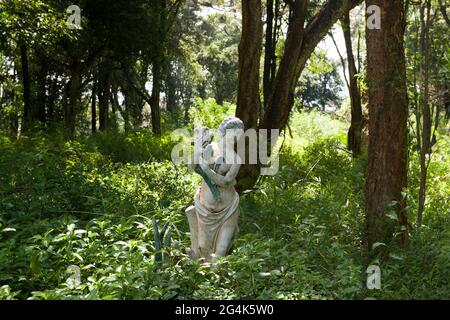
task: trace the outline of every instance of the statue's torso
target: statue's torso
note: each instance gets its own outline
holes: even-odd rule
[[[234,198],[235,192],[234,184],[229,186],[225,187],[216,186],[220,194],[220,201],[216,201],[212,193],[207,184],[203,181],[199,191],[200,203],[206,208],[210,211],[215,212],[221,211],[229,206]],[[224,162],[222,155],[216,144],[215,143],[214,147],[214,153],[211,160],[215,161],[210,165],[211,169],[223,176],[225,176],[230,169],[232,165]]]

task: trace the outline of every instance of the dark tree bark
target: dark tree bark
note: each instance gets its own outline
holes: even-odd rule
[[[111,83],[110,64],[107,58],[100,66],[99,75],[100,79],[98,85],[99,122],[99,131],[106,131],[108,127],[108,123],[109,105],[111,94]]]
[[[125,93],[124,102],[124,109],[125,107],[124,114],[124,130],[125,132],[129,132],[131,128],[130,119],[130,105],[128,101],[127,100],[128,98],[126,94]]]
[[[8,113],[8,119],[9,125],[10,135],[13,139],[17,139],[19,134],[19,116],[17,112],[12,112]],[[15,104],[16,96],[15,90],[11,90],[9,95],[10,97],[10,101]],[[15,82],[15,69],[14,71],[13,78]]]
[[[70,69],[70,81],[68,91],[68,101],[65,105],[64,116],[64,125],[67,136],[71,138],[74,136],[76,127],[76,117],[80,109],[81,95],[81,62],[76,58],[72,63]]]
[[[95,133],[97,130],[97,107],[96,103],[97,99],[97,84],[96,80],[94,80],[91,97],[91,129],[92,133]]]
[[[445,84],[444,101],[444,105],[446,112],[446,116],[445,114],[446,119],[450,119],[450,87],[448,83]]]
[[[421,111],[422,121],[420,121],[420,112],[416,112],[418,126],[422,122],[422,127],[419,133],[421,133],[421,137],[418,141],[420,156],[420,166],[421,170],[419,194],[417,225],[420,226],[422,223],[423,214],[425,206],[427,184],[428,166],[432,151],[432,127],[433,123],[432,114],[430,103],[429,81],[430,77],[429,73],[430,63],[430,30],[432,22],[431,13],[431,0],[426,0],[425,3],[421,4],[420,13],[421,26],[420,39],[420,52],[421,60],[420,71],[421,75],[420,79],[421,83],[420,107]],[[437,117],[439,113],[436,107],[435,113]]]
[[[36,108],[36,119],[42,124],[46,124],[46,114],[47,92],[47,82],[48,68],[47,61],[43,57],[39,55],[38,57],[39,65],[39,70],[37,74],[37,98],[35,102]]]
[[[367,68],[369,103],[369,145],[366,183],[365,187],[366,239],[370,249],[375,242],[388,243],[392,238],[397,225],[386,215],[390,204],[396,204],[392,207],[397,213],[398,225],[404,227],[400,237],[400,244],[404,243],[406,239],[407,217],[402,190],[407,184],[407,129],[408,109],[404,44],[404,35],[406,22],[404,1],[366,0],[366,6],[375,5],[381,7],[381,29],[366,30],[367,53]]]
[[[351,102],[351,125],[348,132],[348,149],[352,152],[353,156],[359,156],[361,153],[361,145],[363,122],[362,113],[361,98],[357,78],[357,70],[352,45],[351,35],[350,16],[349,12],[346,12],[341,22],[346,46],[348,64],[349,78],[349,91]]]
[[[264,96],[264,103],[262,106],[260,113],[260,117],[263,118],[264,116],[264,111],[267,107],[268,101],[270,96],[271,86],[271,75],[272,65],[275,58],[275,47],[273,33],[274,35],[274,0],[267,0],[266,26],[265,37],[264,62],[263,84]]]
[[[259,114],[261,107],[259,87],[260,75],[260,59],[263,35],[262,8],[260,0],[249,0],[242,2],[242,35],[239,47],[239,74],[238,99],[237,103],[236,116],[243,121],[246,129],[256,129],[258,125]],[[252,184],[257,178],[258,167],[255,165],[246,164],[241,167],[238,177],[237,191],[242,191]],[[246,148],[246,158],[248,155],[248,148]]]
[[[115,130],[118,131],[119,127],[117,116],[117,112],[119,112],[123,117],[123,112],[119,102],[118,91],[119,93],[119,86],[116,77],[113,77],[111,88],[111,105],[112,117],[111,117],[109,126]]]
[[[49,79],[49,94],[46,100],[46,107],[47,111],[46,116],[48,124],[51,125],[56,119],[55,111],[56,103],[57,100],[60,93],[60,91],[58,85],[58,80],[56,79]]]
[[[161,135],[160,116],[160,102],[161,80],[161,63],[159,59],[153,63],[152,70],[152,76],[153,82],[151,100],[150,106],[151,108],[151,116],[152,132],[157,135]]]
[[[257,128],[258,124],[258,117],[261,104],[259,90],[260,68],[260,60],[263,32],[261,0],[249,0],[242,2],[242,34],[239,46],[239,83],[236,116],[242,120],[245,125],[245,129],[252,128]]]
[[[173,75],[171,74],[176,70],[172,70],[172,68],[170,68],[168,72],[167,79],[166,88],[167,86],[166,92],[167,100],[167,110],[172,114],[170,115],[174,116],[178,110],[177,100],[176,87],[176,81]]]
[[[28,49],[25,44],[20,45],[21,64],[22,74],[21,72],[22,79],[23,91],[24,113],[23,128],[21,129],[25,132],[32,128],[33,119],[33,111],[31,103],[31,94],[30,81],[29,66],[28,53]]]
[[[167,12],[167,3],[163,0],[154,0],[154,9],[156,14],[155,19],[155,24],[158,28],[158,35],[159,37],[152,63],[152,91],[150,103],[151,113],[152,132],[157,135],[161,135],[160,112],[160,97],[162,77],[162,68],[164,60],[165,50],[165,46],[167,29],[166,19],[168,19]]]
[[[277,63],[276,48],[278,41],[279,34],[282,23],[282,18],[281,1],[283,0],[275,0],[274,17],[274,23],[272,35],[272,48],[273,54],[271,63],[270,78],[270,90],[274,89],[273,88],[273,84],[276,73],[277,67]],[[267,99],[269,99],[270,98],[270,94],[268,94]],[[260,116],[261,120],[264,118]],[[266,110],[267,106],[265,106]]]

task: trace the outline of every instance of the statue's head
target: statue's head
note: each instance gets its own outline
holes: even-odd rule
[[[219,139],[223,139],[226,138],[226,141],[230,141],[230,143],[233,143],[237,141],[241,137],[244,132],[244,123],[239,118],[235,117],[227,117],[221,124],[218,129],[219,135]]]

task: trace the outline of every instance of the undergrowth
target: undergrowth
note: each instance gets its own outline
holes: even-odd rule
[[[199,179],[184,167],[174,165],[170,160],[170,152],[173,145],[169,135],[160,138],[141,132],[126,134],[100,134],[71,141],[42,135],[14,140],[1,135],[0,144],[0,299],[319,299],[361,299],[372,297],[379,299],[450,299],[450,263],[449,178],[448,144],[443,144],[430,168],[429,191],[423,228],[411,228],[410,241],[405,249],[392,246],[390,258],[379,263],[382,271],[382,290],[371,291],[365,288],[367,266],[372,263],[361,240],[364,226],[363,190],[365,159],[355,160],[345,150],[343,130],[338,128],[330,132],[314,133],[301,147],[288,141],[282,149],[279,173],[260,182],[256,191],[241,196],[240,234],[235,242],[232,254],[220,260],[215,268],[191,260],[184,251],[189,245],[189,234],[184,209],[191,204]],[[313,121],[304,114],[292,123],[294,134],[318,120],[322,127],[336,122],[325,116],[312,113]],[[161,260],[157,258],[154,221],[166,238]],[[410,179],[410,217],[414,220],[418,181]],[[80,281],[74,280],[71,272],[79,267]],[[417,170],[417,159],[412,157],[410,172]]]

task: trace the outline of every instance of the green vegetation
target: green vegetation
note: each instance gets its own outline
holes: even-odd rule
[[[449,180],[449,139],[442,134],[436,155],[441,159],[430,167],[428,203],[423,228],[412,230],[408,246],[403,251],[391,245],[389,258],[380,262],[383,289],[376,292],[365,289],[366,269],[370,263],[361,240],[363,222],[362,187],[364,172],[364,160],[354,161],[345,149],[342,123],[319,112],[295,114],[292,122],[294,139],[287,137],[281,153],[280,173],[260,181],[257,191],[241,196],[240,235],[235,243],[233,254],[222,259],[215,268],[191,260],[184,251],[189,245],[188,226],[183,211],[191,202],[200,178],[169,161],[171,142],[165,138],[161,140],[143,132],[130,134],[98,134],[89,138],[70,141],[42,135],[15,140],[2,135],[0,147],[0,256],[0,298],[61,299],[217,299],[344,299],[372,297],[402,299],[449,298],[450,261]],[[165,243],[162,254],[156,252],[152,218],[157,220],[160,233],[165,228]],[[73,264],[81,269],[81,283],[71,282],[67,270]],[[418,179],[410,179],[410,205],[416,203]],[[313,130],[310,134],[300,133],[306,139],[301,147],[292,143],[300,129]],[[418,171],[417,159],[411,158],[411,172]]]
[[[447,0],[299,0],[295,1],[277,0],[94,0],[0,0],[0,299],[450,299],[450,75],[448,31],[450,24]],[[269,141],[269,153],[279,152],[279,170],[275,176],[262,176],[261,165],[230,163],[231,143],[225,149],[203,143],[202,159],[216,158],[214,166],[195,166],[196,175],[171,157],[178,142],[193,142],[184,134],[205,125],[214,130],[229,116],[237,117],[227,123],[233,128],[279,130],[281,137],[276,144]],[[224,255],[229,244],[227,236],[236,230],[236,197],[226,197],[239,191],[239,233],[230,254],[209,265],[190,258],[196,255],[209,260],[209,248],[199,231],[199,246],[188,255],[190,244],[189,223],[195,236],[195,219],[202,230],[202,217],[185,214],[203,178],[216,185],[223,201],[208,201],[208,192],[203,193],[197,208],[204,206],[208,221],[223,217],[217,236],[207,238],[218,256]],[[370,288],[371,270],[381,269],[381,288]],[[222,206],[223,211],[214,215],[208,204]],[[249,141],[250,146],[265,146],[260,134],[258,141]]]

